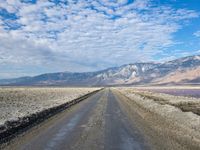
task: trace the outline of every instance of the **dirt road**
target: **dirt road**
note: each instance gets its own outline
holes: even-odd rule
[[[127,114],[121,108],[121,103],[122,99],[110,89],[105,89],[90,97],[85,100],[45,121],[39,125],[33,128],[22,135],[16,138],[7,145],[4,149],[35,150],[64,150],[62,149],[71,150],[99,150],[103,149],[110,150],[140,150],[151,149],[148,143],[145,139],[143,135],[138,129],[136,125],[134,125],[133,121],[129,121]]]

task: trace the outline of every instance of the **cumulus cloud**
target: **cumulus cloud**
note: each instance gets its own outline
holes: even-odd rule
[[[0,15],[0,55],[1,53],[0,62],[2,64],[15,65],[24,66],[22,65],[38,67],[45,65],[44,70],[48,72],[52,71],[52,67],[56,71],[66,70],[71,71],[90,71],[102,69],[108,67],[139,61],[152,60],[152,57],[158,53],[162,52],[162,49],[168,48],[176,44],[173,34],[183,27],[182,22],[199,16],[196,11],[185,9],[175,9],[169,6],[157,6],[149,0],[142,1],[138,0],[131,1],[129,0],[118,0],[114,1],[100,0],[96,1],[92,0],[82,1],[67,0],[53,1],[47,0],[37,1],[33,3],[29,1],[12,0],[0,1],[0,12],[4,11],[4,15]]]

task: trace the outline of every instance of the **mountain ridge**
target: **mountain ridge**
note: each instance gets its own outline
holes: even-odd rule
[[[195,55],[193,56],[189,56],[180,58],[162,63],[147,62],[126,64],[118,67],[113,67],[98,71],[92,72],[81,72],[83,73],[75,72],[67,72],[47,73],[31,77],[23,77],[11,79],[0,79],[0,85],[39,85],[39,86],[43,85],[74,86],[101,86],[134,85],[152,85],[175,84],[194,84],[200,83],[200,55]]]

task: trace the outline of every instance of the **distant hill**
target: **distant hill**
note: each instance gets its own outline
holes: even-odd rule
[[[200,55],[195,56],[190,56],[163,63],[137,63],[124,65],[119,67],[111,68],[106,69],[101,71],[80,73],[63,72],[55,73],[49,73],[36,76],[32,77],[24,77],[12,79],[4,79],[0,80],[0,85],[56,85],[61,86],[59,85],[68,86],[102,86],[125,85],[142,85],[146,84],[150,85],[181,84],[200,84]]]

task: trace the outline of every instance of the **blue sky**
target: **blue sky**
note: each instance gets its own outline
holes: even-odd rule
[[[161,62],[185,56],[191,55],[200,54],[200,0],[103,0],[0,0],[0,78],[10,78],[22,76],[30,76],[48,72],[68,71],[77,72],[93,71],[135,62],[144,62],[148,61]]]

